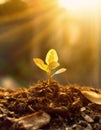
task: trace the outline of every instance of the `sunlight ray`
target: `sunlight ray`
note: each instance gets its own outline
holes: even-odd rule
[[[0,16],[1,17],[3,18],[1,20],[0,18],[0,23],[8,22],[12,20],[12,21],[15,20],[13,21],[17,20],[27,17],[31,17],[35,15],[39,15],[43,12],[45,11],[49,11],[50,7],[51,9],[52,4],[48,4],[50,3],[49,2],[45,3],[45,4],[42,8],[40,5],[40,9],[37,5],[36,7],[36,4],[32,6],[33,7],[28,6],[28,9],[25,10],[20,12],[21,13],[17,12],[16,11],[16,15],[15,13],[10,15]]]
[[[21,17],[21,15],[18,15],[18,17],[12,17],[12,20],[8,19],[10,23],[13,19],[14,20],[17,18],[19,21],[21,18],[29,17],[27,16],[31,16],[33,17],[32,20],[30,20],[19,25],[20,26],[16,25],[11,29],[7,31],[1,35],[0,36],[0,41],[4,39],[10,38],[8,37],[10,36],[12,37],[17,34],[22,30],[26,30],[26,29],[31,27],[33,24],[33,30],[35,26],[36,27],[36,31],[35,34],[30,43],[26,44],[23,48],[20,48],[20,49],[16,51],[16,56],[19,55],[29,48],[30,48],[34,45],[32,44],[36,44],[46,37],[47,37],[48,34],[56,33],[53,31],[55,31],[54,29],[55,27],[57,31],[60,28],[56,28],[57,23],[58,22],[56,17],[62,17],[63,14],[60,14],[59,10],[57,8],[53,8],[52,10],[51,5],[50,7],[48,3],[46,8],[42,10],[40,8],[40,10],[36,8],[34,12],[34,14],[31,8],[30,13],[27,13],[27,15],[24,11],[22,14],[24,15]],[[45,24],[44,28],[42,27],[41,29],[41,25],[42,25]],[[6,22],[8,22],[7,20],[6,18]],[[1,42],[0,46],[2,44]],[[47,25],[46,23],[47,21]],[[51,19],[52,18],[54,19]],[[52,39],[52,36],[51,37]]]
[[[38,30],[40,31],[36,30],[36,34],[35,35],[31,40],[31,42],[27,44],[22,48],[18,51],[17,50],[17,54],[15,55],[20,55],[22,53],[26,50],[32,48],[33,48],[33,46],[37,44],[41,44],[43,39],[47,38],[49,34],[48,33],[52,34],[50,35],[52,36],[48,38],[52,41],[53,40],[53,36],[55,32],[54,31],[54,26],[56,26],[57,22],[56,18],[55,20],[54,18],[53,23],[51,23],[44,28],[43,30]],[[56,28],[55,31],[60,29],[58,28]],[[60,17],[62,17],[62,13],[61,16],[57,16]],[[48,45],[48,42],[47,43]]]
[[[22,26],[22,24],[18,26],[19,25],[15,25],[14,28],[11,29],[5,32],[4,34],[0,35],[0,40],[6,37],[6,38],[10,36],[9,35],[13,34],[27,27],[28,26],[34,25],[35,23],[35,26],[39,26],[38,25],[46,20],[46,17],[48,20],[50,16],[53,16],[51,15],[58,13],[56,12],[58,11],[54,10],[49,11],[51,12],[45,13],[40,17],[41,16],[37,16],[34,20],[34,17],[31,21],[30,19],[28,23],[25,22],[25,24],[24,22]],[[54,25],[54,21],[52,21],[51,25],[52,24],[49,28],[52,28],[50,27]],[[40,33],[43,33],[42,29],[41,31],[40,29]],[[49,21],[51,22],[50,19]],[[48,29],[43,29],[46,30]],[[42,18],[42,16],[43,16],[43,17]],[[48,17],[47,18],[47,16],[48,16]],[[48,24],[49,24],[49,23],[48,22]],[[46,25],[46,27],[47,27],[47,26]],[[47,34],[47,31],[46,32]]]
[[[9,37],[11,34],[13,36],[15,34],[20,32],[20,31],[29,27],[32,26],[33,21],[31,21],[27,23],[25,22],[22,26],[22,24],[18,26],[19,25],[16,25],[11,29],[5,32],[0,35],[0,41],[4,39],[10,38]],[[2,43],[1,42],[1,44],[2,44]]]
[[[43,29],[41,31],[39,27],[39,31],[36,27],[36,33],[32,40],[31,39],[31,43],[27,44],[21,49],[17,52],[17,55],[20,54],[25,50],[33,47],[33,45],[36,45],[37,43],[41,43],[41,42],[44,38],[48,37],[48,33],[51,33],[49,34],[54,35],[52,34],[54,30],[55,29],[53,29],[56,24],[57,24],[56,19],[54,19],[52,24],[50,21],[49,25],[48,25]],[[56,29],[59,30],[59,28]],[[36,25],[37,27],[37,22]],[[53,25],[54,25],[54,26],[53,27]]]

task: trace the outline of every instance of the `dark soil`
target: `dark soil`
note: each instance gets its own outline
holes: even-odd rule
[[[23,88],[16,90],[12,90],[0,89],[0,130],[101,130],[101,105],[96,104],[90,101],[82,94],[82,90],[85,90],[90,91],[88,90],[94,91],[98,93],[101,93],[101,89],[97,89],[85,86],[72,85],[68,86],[64,86],[60,85],[57,81],[52,81],[49,86],[48,81],[42,81],[32,86],[27,89]]]

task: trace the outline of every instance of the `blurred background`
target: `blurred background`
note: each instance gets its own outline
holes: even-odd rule
[[[66,72],[56,76],[54,78],[64,85],[72,84],[87,85],[87,86],[100,87],[101,83],[100,76],[101,78],[101,60],[100,55],[101,45],[100,47],[101,38],[100,34],[101,30],[101,1],[99,0],[40,0],[0,0],[0,86],[9,88],[9,87],[13,88],[18,87],[26,87],[40,80],[47,79],[46,73],[38,68],[34,63],[33,60],[34,57],[41,57],[44,61],[45,56],[49,49],[54,48],[57,52],[59,57],[59,61],[61,66],[67,68]]]

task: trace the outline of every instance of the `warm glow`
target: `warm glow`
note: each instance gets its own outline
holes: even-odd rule
[[[80,37],[80,28],[75,24],[73,24],[71,23],[68,28],[68,37],[69,35],[68,40],[71,45],[73,45],[78,42],[78,41]]]
[[[9,0],[0,0],[0,4],[3,4],[7,2]]]
[[[60,7],[65,8],[71,11],[83,11],[83,12],[88,10],[92,11],[90,10],[94,10],[98,7],[99,3],[99,0],[59,0],[59,5]]]

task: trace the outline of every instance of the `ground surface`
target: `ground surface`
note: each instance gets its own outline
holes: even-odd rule
[[[67,86],[63,86],[54,81],[51,82],[50,85],[46,81],[42,81],[26,89],[25,88],[16,90],[10,90],[0,89],[0,130],[101,130],[101,105],[96,104],[88,100],[82,93],[83,90],[89,91],[89,90],[97,93],[101,93],[101,89],[95,89],[90,87],[74,85]]]

